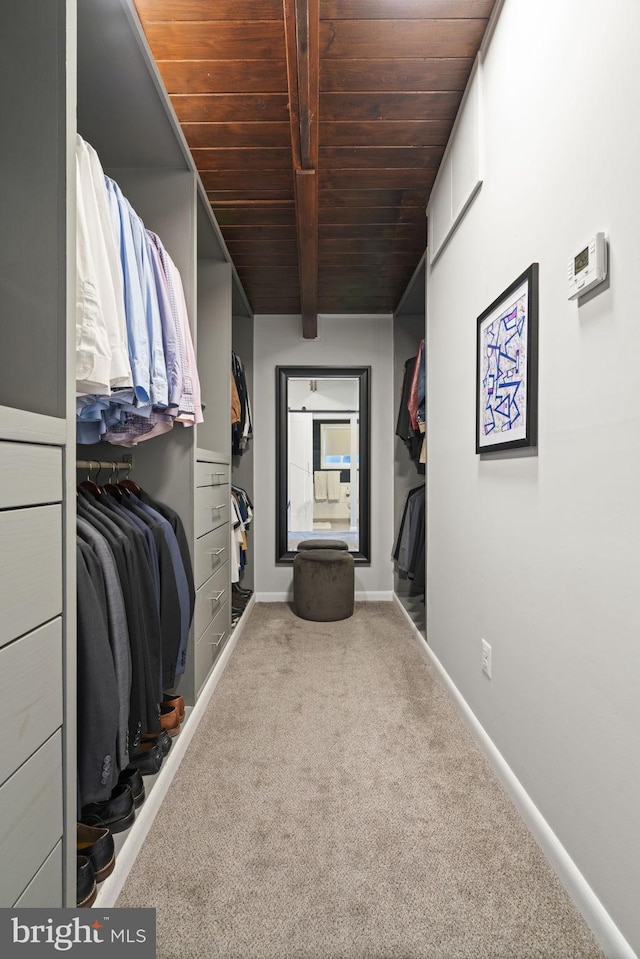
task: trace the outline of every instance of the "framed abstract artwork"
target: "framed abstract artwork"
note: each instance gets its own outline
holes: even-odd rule
[[[538,264],[534,263],[521,275],[477,318],[476,453],[482,453],[537,446],[538,310]]]

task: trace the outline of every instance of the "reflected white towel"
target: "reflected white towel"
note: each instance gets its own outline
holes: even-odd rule
[[[330,502],[338,502],[340,498],[340,472],[335,470],[333,471],[329,471],[327,475],[327,497]]]
[[[314,497],[315,501],[327,501],[327,473],[323,471],[314,471]]]

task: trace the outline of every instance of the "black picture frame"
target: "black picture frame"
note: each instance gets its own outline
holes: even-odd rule
[[[533,263],[477,317],[476,385],[476,454],[486,454],[517,449],[538,447],[538,382],[539,264]]]
[[[359,407],[359,549],[351,552],[355,563],[362,565],[371,565],[370,540],[370,487],[371,483],[370,458],[371,429],[370,422],[371,367],[277,366],[276,374],[276,564],[292,564],[298,551],[288,549],[288,495],[287,484],[289,455],[288,450],[288,382],[290,378],[319,379],[352,377],[358,379]]]

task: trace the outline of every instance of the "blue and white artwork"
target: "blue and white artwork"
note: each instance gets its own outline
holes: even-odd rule
[[[502,302],[496,309],[481,321],[479,332],[479,446],[488,448],[496,444],[520,440],[526,438],[527,410],[528,288],[527,280],[511,294],[507,303]]]

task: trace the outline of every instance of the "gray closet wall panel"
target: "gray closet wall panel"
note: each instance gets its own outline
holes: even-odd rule
[[[245,373],[250,399],[253,399],[254,335],[254,318],[234,315],[232,327],[232,339],[233,349],[241,358],[245,368]],[[242,456],[232,456],[232,484],[245,489],[252,502],[254,501],[254,465],[253,440],[250,440],[247,448]],[[248,527],[247,534],[249,548],[247,565],[241,577],[241,585],[245,588],[253,589],[255,580],[255,557],[253,523]]]
[[[202,374],[202,396],[205,407],[205,422],[198,427],[198,447],[208,450],[229,453],[231,436],[231,309],[232,297],[230,264],[213,262],[199,259],[197,266],[198,273],[197,288],[198,310],[198,361]]]
[[[65,0],[5,0],[2,5],[3,37],[0,43],[0,91],[0,128],[3,137],[0,152],[0,208],[3,212],[0,233],[0,287],[2,291],[2,348],[5,358],[22,358],[22,362],[4,362],[0,384],[0,404],[60,418],[65,416],[65,324],[57,321],[65,312],[64,266],[66,258],[65,180],[66,176],[66,146],[63,121],[66,112],[64,40],[65,32]]]

